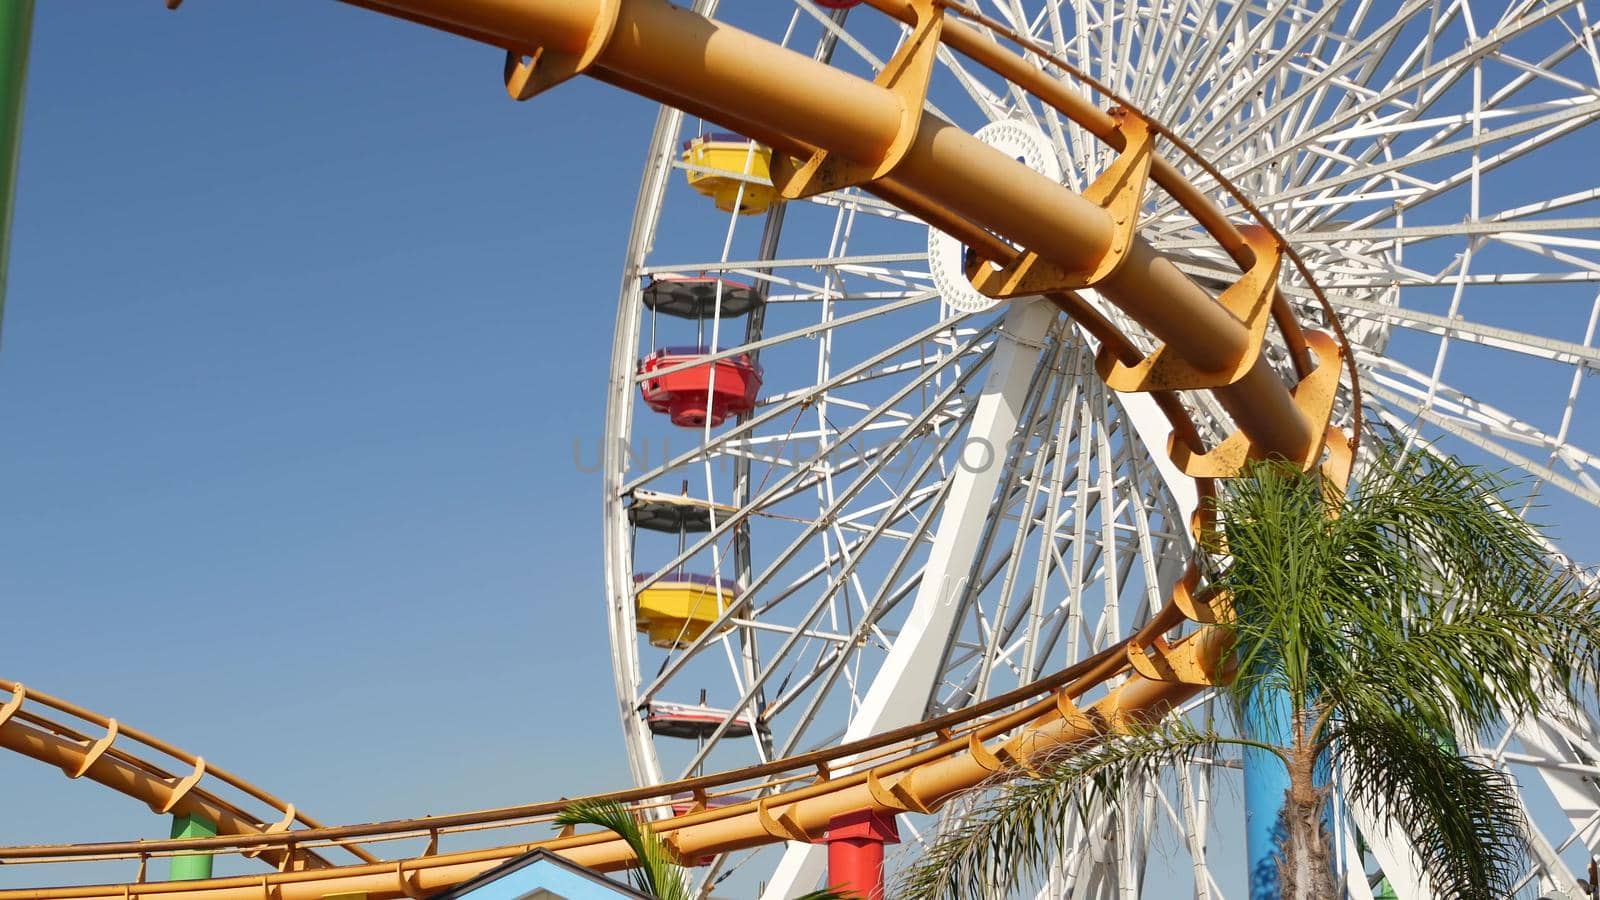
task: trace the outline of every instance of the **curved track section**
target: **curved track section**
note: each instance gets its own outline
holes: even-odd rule
[[[0,706],[0,747],[58,768],[70,779],[85,778],[144,802],[157,814],[198,816],[216,824],[219,833],[281,835],[296,829],[324,827],[289,803],[191,753],[110,718],[12,681],[0,679],[0,690],[10,695]],[[281,871],[329,867],[333,864],[315,851],[291,847],[272,847],[261,851],[261,858]],[[357,846],[347,850],[363,862],[377,862],[376,858]],[[258,814],[262,805],[271,812],[267,818]]]
[[[581,73],[734,128],[794,160],[778,179],[794,197],[856,184],[961,240],[979,261],[968,274],[984,294],[1016,303],[1049,303],[1069,314],[1099,345],[1099,371],[1118,390],[1149,393],[1172,422],[1171,456],[1205,495],[1252,457],[1276,453],[1345,482],[1356,443],[1330,423],[1336,405],[1360,409],[1355,381],[1339,384],[1350,354],[1341,337],[1301,329],[1275,285],[1282,262],[1300,263],[1268,224],[1238,228],[1155,152],[1161,129],[1132,110],[1102,111],[978,29],[954,21],[961,8],[929,0],[870,0],[870,5],[913,25],[890,67],[900,73],[869,82],[659,0],[352,0],[356,4],[506,49],[506,87],[521,100]],[[846,745],[747,769],[610,795],[649,811],[690,793],[699,808],[656,827],[685,862],[750,846],[817,839],[835,815],[868,807],[891,813],[931,811],[1010,764],[1024,764],[1039,752],[1111,733],[1131,717],[1160,715],[1228,676],[1223,633],[1207,626],[1226,614],[1226,599],[1207,595],[1192,565],[1162,609],[1125,641],[1062,672],[963,711]],[[429,836],[429,850],[412,859],[189,882],[141,883],[0,892],[0,900],[134,897],[309,898],[360,891],[372,898],[422,897],[538,845],[602,870],[627,867],[632,854],[609,833],[573,834],[458,853],[436,853],[440,835],[545,822],[570,800],[514,808],[369,825],[262,833],[257,821],[232,823],[241,834],[189,840],[6,849],[5,862],[148,857],[188,851],[307,854],[324,847]],[[1120,154],[1105,176],[1080,196],[923,110],[918,73],[941,44],[1006,77],[1086,128]],[[1158,185],[1213,237],[1243,273],[1219,301],[1138,236],[1137,227],[1148,181]],[[205,797],[160,768],[134,766],[106,751],[86,771],[123,762],[124,774],[95,780],[170,811]],[[1188,391],[1208,393],[1238,427],[1216,446],[1204,447],[1179,395]],[[56,733],[60,754],[39,756],[58,765],[79,764],[98,742]],[[1274,367],[1265,336],[1275,322],[1284,374]],[[1134,336],[1118,328],[1108,312],[1145,330]],[[1076,293],[1092,288],[1114,311]],[[709,801],[737,795],[758,798],[716,806]]]

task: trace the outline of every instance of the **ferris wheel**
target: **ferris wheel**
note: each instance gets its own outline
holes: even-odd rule
[[[607,599],[619,705],[635,780],[648,785],[779,758],[876,734],[996,697],[1108,648],[1148,621],[1186,572],[1198,493],[1166,452],[1170,423],[1148,394],[1114,391],[1099,375],[1096,339],[1042,299],[997,304],[968,283],[962,243],[879,198],[852,188],[785,203],[772,186],[769,149],[675,110],[663,109],[650,142],[622,282],[612,357],[604,460]],[[995,36],[1028,41],[1029,62],[1065,79],[1072,65],[1114,94],[1088,93],[1102,107],[1126,101],[1188,143],[1200,160],[1168,151],[1168,159],[1234,217],[1248,219],[1205,164],[1242,190],[1305,260],[1353,345],[1367,424],[1517,473],[1570,539],[1600,524],[1593,418],[1582,415],[1584,373],[1600,365],[1600,181],[1592,161],[1600,116],[1599,7],[1581,0],[1310,0],[1243,3],[1230,0],[981,0],[965,11]],[[1220,758],[1153,782],[1097,820],[1066,823],[1084,838],[1041,890],[1047,897],[1229,896],[1226,828],[1236,762]],[[1600,734],[1585,711],[1507,726],[1504,741],[1476,749],[1515,774],[1523,791],[1535,861],[1526,886],[1577,897],[1590,855],[1600,850]],[[926,108],[1049,177],[1083,192],[1119,157],[1082,127],[1010,82],[941,49]],[[871,78],[907,33],[897,22],[847,2],[700,2],[698,8],[838,67]],[[1431,897],[1402,840],[1355,808],[1340,820],[1351,896]],[[1153,194],[1141,209],[1141,233],[1195,280],[1221,291],[1239,274],[1179,204]],[[815,884],[822,870],[816,851],[796,845],[778,863],[768,896]],[[1277,288],[1308,322],[1328,322],[1311,285],[1285,267]],[[1228,411],[1201,397],[1187,411],[1208,443],[1230,433]],[[1088,303],[1138,341],[1139,327],[1089,293]],[[1182,709],[1184,715],[1219,715],[1209,694]],[[708,883],[741,861],[728,858],[703,871]],[[1288,372],[1293,353],[1268,348],[1275,365]]]

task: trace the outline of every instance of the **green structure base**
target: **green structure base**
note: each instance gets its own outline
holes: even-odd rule
[[[213,855],[199,853],[178,854],[170,860],[170,880],[198,880],[212,878],[213,868]],[[218,833],[215,824],[199,817],[186,815],[174,815],[170,837],[174,839],[211,837]]]

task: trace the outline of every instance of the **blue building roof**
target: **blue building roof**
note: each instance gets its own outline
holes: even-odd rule
[[[543,849],[538,849],[507,862],[451,889],[434,896],[431,900],[584,900],[648,899],[646,895]]]

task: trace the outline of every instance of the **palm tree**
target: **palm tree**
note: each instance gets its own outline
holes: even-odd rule
[[[1064,822],[1123,795],[1125,789],[1172,766],[1231,746],[1269,752],[1283,761],[1291,778],[1280,819],[1276,877],[1283,897],[1299,899],[1336,897],[1323,814],[1328,792],[1318,777],[1330,765],[1346,773],[1347,799],[1391,820],[1408,835],[1438,896],[1484,899],[1509,897],[1526,856],[1517,795],[1508,776],[1456,751],[1455,735],[1484,737],[1495,725],[1574,703],[1600,667],[1600,598],[1570,569],[1551,560],[1537,531],[1508,510],[1500,478],[1455,460],[1390,444],[1381,447],[1350,496],[1333,496],[1324,480],[1279,461],[1257,463],[1216,502],[1219,529],[1203,543],[1217,597],[1231,597],[1236,675],[1230,687],[1235,709],[1278,702],[1291,713],[1285,741],[1267,742],[1198,728],[1180,719],[1140,722],[1112,738],[1063,749],[1028,772],[1014,771],[979,812],[935,842],[901,882],[910,897],[983,897],[1041,876],[1063,850]]]
[[[617,834],[632,849],[638,864],[628,872],[631,886],[640,892],[664,900],[691,900],[691,894],[679,869],[679,862],[673,852],[653,830],[642,825],[634,812],[619,802],[606,800],[585,800],[575,802],[556,816],[555,823],[562,826],[577,825],[591,825],[605,828]],[[847,895],[827,890],[805,894],[796,900],[847,900]]]

